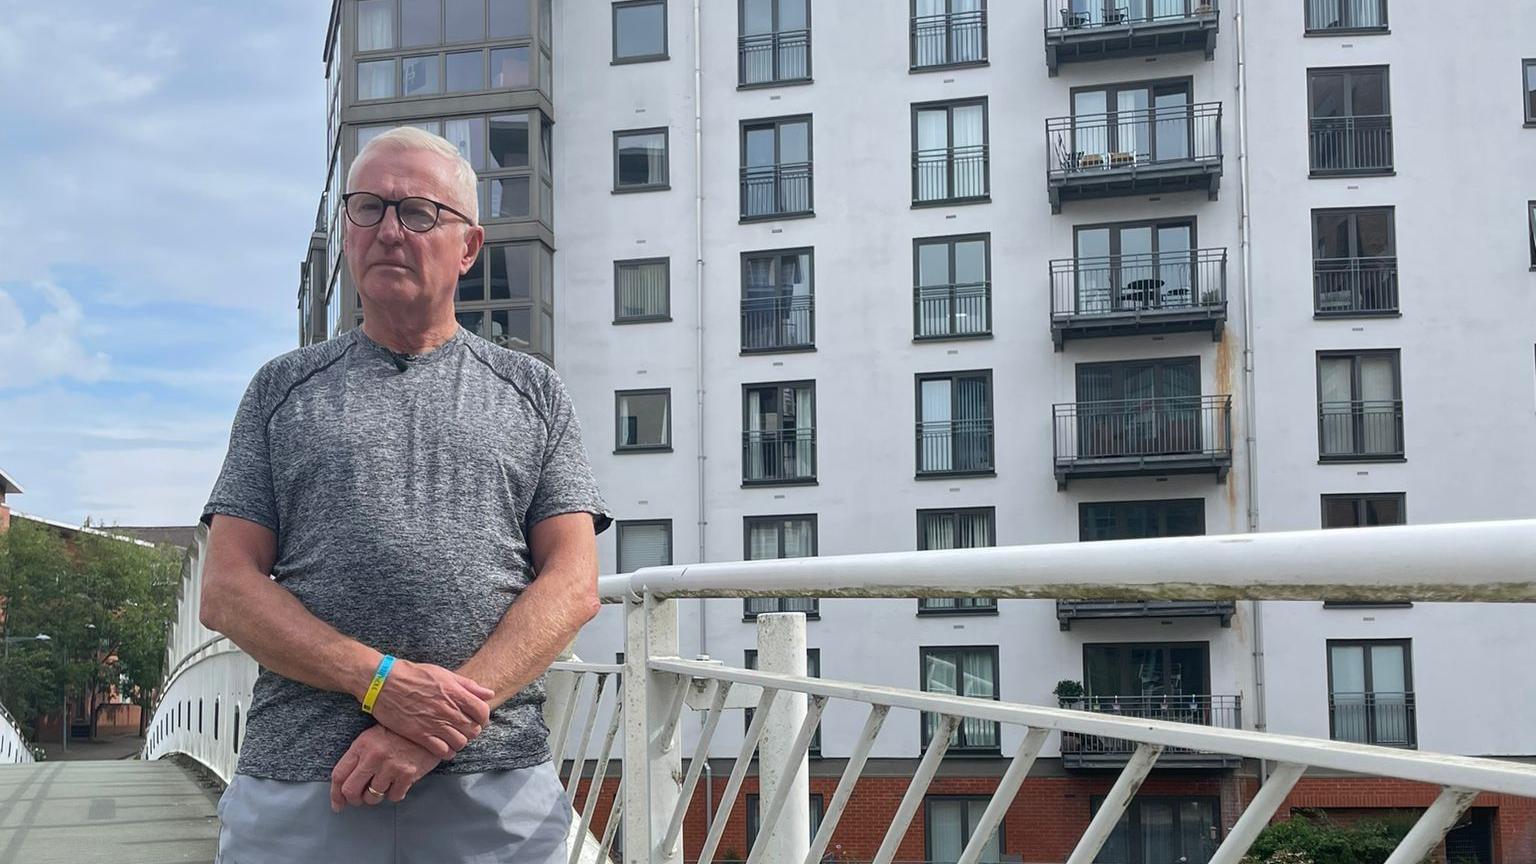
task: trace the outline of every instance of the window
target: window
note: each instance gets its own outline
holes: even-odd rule
[[[807,677],[821,678],[821,657],[819,648],[807,648]],[[808,754],[814,756],[821,755],[821,728],[819,722],[808,747]],[[758,652],[754,649],[745,649],[744,668],[755,670],[759,668],[758,663]],[[744,712],[744,729],[749,726],[755,713],[755,708],[746,708]],[[813,825],[811,834],[814,839],[816,829],[815,823],[819,822],[819,815],[813,811]],[[749,838],[752,837],[753,831],[749,826]],[[753,842],[749,839],[748,846]],[[779,611],[769,609],[764,611]],[[769,733],[765,731],[765,736]]]
[[[485,37],[485,29],[486,5],[484,0],[445,0],[445,42],[450,43],[483,41]]]
[[[541,243],[488,243],[474,265],[460,278],[457,291],[456,316],[464,328],[504,347],[538,354],[552,360],[552,298],[535,296],[532,285],[544,283],[552,273],[552,252]],[[534,332],[536,316],[538,321],[538,333]]]
[[[1416,713],[1411,678],[1411,640],[1330,640],[1328,644],[1330,735],[1333,740],[1411,748],[1416,746]]]
[[[614,132],[615,158],[614,191],[619,192],[658,190],[668,188],[669,180],[668,157],[668,131],[665,127],[618,132]]]
[[[1397,313],[1398,307],[1398,276],[1395,252],[1395,215],[1392,207],[1321,209],[1313,211],[1315,312],[1319,316],[1343,316]]]
[[[617,573],[629,573],[645,567],[664,566],[673,564],[672,537],[672,520],[617,521]]]
[[[401,0],[401,42],[403,47],[420,47],[440,44],[442,35],[441,29],[442,17],[441,0]]]
[[[745,534],[744,560],[766,560],[786,558],[814,557],[817,553],[817,521],[814,515],[748,517],[744,520]],[[819,618],[819,604],[816,598],[746,598],[744,602],[744,617],[749,620],[763,612],[804,612],[809,619]]]
[[[491,86],[496,89],[529,87],[531,81],[530,48],[525,46],[496,49],[490,51]]]
[[[957,862],[973,835],[990,800],[986,797],[964,797],[928,796],[924,798],[926,850],[925,860],[929,862]],[[982,864],[999,864],[1002,859],[1002,823],[1000,823],[984,846],[978,861]]]
[[[358,80],[357,99],[362,100],[386,99],[395,97],[395,60],[390,60],[358,62]]]
[[[1191,864],[1207,864],[1219,845],[1221,834],[1217,820],[1219,801],[1215,798],[1178,798],[1137,795],[1131,802],[1095,860],[1096,864],[1159,864],[1176,861]],[[1096,813],[1103,803],[1103,795],[1090,798],[1091,812]]]
[[[742,352],[797,350],[814,348],[813,252],[808,248],[745,253],[742,256],[741,345]]]
[[[915,70],[984,63],[987,59],[987,25],[985,0],[911,0],[910,65]]]
[[[1386,351],[1354,352],[1320,352],[1318,356],[1320,460],[1359,461],[1403,458],[1403,422],[1398,350]]]
[[[485,64],[483,51],[448,53],[445,58],[446,68],[446,92],[452,93],[481,91],[485,89]]]
[[[807,116],[744,122],[742,126],[740,211],[742,220],[812,214],[813,204],[811,119]]]
[[[1387,173],[1393,169],[1393,149],[1387,66],[1376,67],[1308,69],[1308,84],[1310,107],[1310,169],[1313,176],[1357,175]]]
[[[1208,437],[1219,437],[1201,404],[1199,358],[1166,358],[1154,360],[1078,365],[1076,414],[1078,458],[1114,458],[1202,453]]]
[[[488,0],[488,27],[491,38],[496,39],[524,37],[530,34],[529,0]],[[549,2],[541,4],[542,27],[547,28],[551,25],[551,15]],[[546,35],[545,42],[549,41]]]
[[[1084,676],[1085,696],[1091,699],[1109,697],[1127,700],[1127,713],[1133,713],[1134,700],[1144,698],[1209,694],[1209,644],[1204,642],[1183,643],[1117,644],[1084,644]]]
[[[407,57],[402,60],[402,95],[408,97],[438,94],[441,90],[441,82],[439,74],[439,64],[440,60],[438,55],[430,55],[422,57]]]
[[[357,5],[357,50],[361,52],[391,49],[395,47],[394,32],[394,0],[360,0]]]
[[[743,87],[810,80],[810,45],[809,0],[739,0],[739,85]]]
[[[1528,204],[1528,226],[1530,246],[1531,264],[1531,269],[1536,270],[1536,201],[1530,201]]]
[[[1191,84],[1185,80],[1168,82],[1126,84],[1075,90],[1072,95],[1071,153],[1075,154],[1068,167],[1077,169],[1130,168],[1140,165],[1180,161],[1217,155],[1219,151],[1215,115],[1197,114],[1191,103]],[[1201,122],[1197,132],[1194,121],[1197,115]]]
[[[755,844],[757,835],[760,829],[760,795],[749,792],[746,796],[746,854],[750,854],[750,851]],[[810,835],[812,842],[820,828],[824,813],[824,799],[820,793],[811,793],[809,803]],[[752,709],[747,709],[749,716]],[[819,729],[816,737],[819,739]]]
[[[1083,503],[1079,505],[1080,541],[1086,542],[1108,540],[1184,536],[1200,536],[1205,534],[1205,503],[1203,499]]]
[[[615,261],[615,301],[614,324],[670,320],[670,303],[669,282],[670,264],[668,258]]]
[[[1406,525],[1404,492],[1365,495],[1322,495],[1322,528],[1361,527],[1383,525]]]
[[[932,550],[995,547],[995,508],[991,507],[957,509],[921,510],[917,512],[918,550]],[[958,597],[954,598],[920,598],[918,609],[919,613],[940,614],[963,612],[995,612],[998,607],[994,598]]]
[[[1309,33],[1348,31],[1385,31],[1388,25],[1387,10],[1387,0],[1303,0],[1306,4],[1306,28]]]
[[[927,692],[997,700],[998,649],[994,646],[981,647],[920,647],[922,670],[922,690]],[[974,751],[995,752],[1000,748],[998,722],[964,717],[951,737],[950,752]],[[938,715],[923,711],[921,742],[926,749],[938,724]]]
[[[644,451],[671,451],[670,389],[621,391],[616,392],[617,435],[616,442],[616,452]]]
[[[938,339],[991,335],[990,234],[923,238],[914,241],[914,339]]]
[[[666,6],[665,0],[630,0],[626,2],[614,3],[612,7],[613,63],[642,62],[667,59]]]
[[[816,477],[814,384],[810,382],[774,383],[744,386],[743,484],[774,484],[814,482]]]
[[[963,102],[913,106],[913,204],[954,203],[987,199],[989,192],[987,102],[985,98]]]
[[[1149,222],[1086,226],[1075,229],[1075,308],[1079,314],[1104,314],[1190,306],[1201,301],[1205,291],[1220,291],[1220,285],[1201,286],[1197,280],[1195,220],[1189,218]]]
[[[1536,59],[1527,59],[1522,62],[1524,93],[1524,101],[1525,121],[1527,125],[1536,125]]]
[[[917,422],[916,427],[917,473],[918,477],[963,474],[990,474],[994,472],[993,451],[994,444],[990,370],[919,375],[916,379]]]

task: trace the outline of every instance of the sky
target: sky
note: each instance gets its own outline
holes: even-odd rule
[[[6,501],[14,510],[66,522],[129,525],[194,524],[222,463],[234,410],[252,375],[265,361],[298,345],[297,280],[325,180],[324,40],[329,1],[265,0],[255,4],[182,0],[0,0],[0,467],[26,490]]]

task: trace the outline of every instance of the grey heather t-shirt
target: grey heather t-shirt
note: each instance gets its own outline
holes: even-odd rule
[[[314,615],[363,644],[404,659],[457,668],[480,648],[533,577],[528,539],[532,525],[554,514],[591,512],[599,532],[612,521],[590,471],[571,401],[554,371],[531,357],[496,346],[460,328],[447,343],[422,356],[400,359],[356,329],[331,341],[293,351],[266,364],[254,377],[235,416],[227,458],[201,518],[223,513],[264,525],[278,536],[273,577]],[[246,713],[237,771],[253,776],[290,781],[324,781],[355,738],[373,722],[350,695],[311,688],[262,668]],[[437,771],[465,773],[526,767],[550,758],[541,711],[545,687],[541,677],[494,711],[483,733]]]

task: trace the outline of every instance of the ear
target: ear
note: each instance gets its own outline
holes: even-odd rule
[[[460,275],[467,273],[475,264],[484,242],[485,233],[482,226],[474,225],[467,228],[464,239],[464,246],[461,257],[460,266]]]

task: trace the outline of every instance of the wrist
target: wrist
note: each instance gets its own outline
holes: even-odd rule
[[[365,697],[380,663],[384,657],[383,653],[364,645],[355,642],[356,647],[344,667],[346,671],[345,691],[356,701],[361,703]]]

